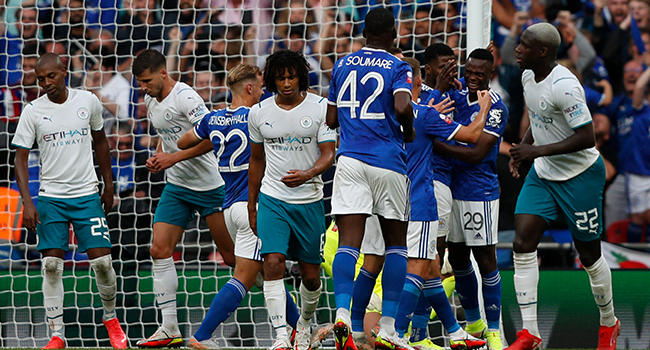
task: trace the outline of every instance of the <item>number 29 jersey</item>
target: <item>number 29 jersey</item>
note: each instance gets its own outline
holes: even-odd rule
[[[406,154],[403,137],[394,107],[394,94],[400,91],[411,93],[412,81],[412,73],[410,65],[384,50],[365,47],[338,60],[333,69],[328,98],[329,105],[337,106],[340,129],[340,145],[337,156],[342,155],[359,160],[372,166],[391,170],[406,175]]]
[[[248,172],[251,153],[249,141],[248,122],[249,107],[242,106],[235,109],[226,108],[212,111],[205,116],[193,129],[196,136],[201,139],[211,139],[219,164],[219,171],[226,185],[226,191],[223,208],[226,209],[236,202],[248,200]]]

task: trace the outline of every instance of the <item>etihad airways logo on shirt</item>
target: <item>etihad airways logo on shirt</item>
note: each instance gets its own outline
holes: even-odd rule
[[[311,143],[312,139],[311,137],[298,137],[288,136],[290,137],[267,138],[266,137],[264,141],[271,149],[281,151],[304,151],[304,145]]]
[[[77,129],[66,131],[61,131],[53,133],[43,135],[43,141],[48,142],[58,141],[79,136],[81,137],[89,135],[89,128],[80,128],[82,129]]]

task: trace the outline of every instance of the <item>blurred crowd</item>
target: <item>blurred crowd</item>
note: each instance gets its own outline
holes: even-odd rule
[[[112,223],[125,229],[150,226],[150,219],[139,214],[152,213],[161,190],[163,175],[148,173],[144,162],[158,147],[157,131],[149,123],[142,93],[130,71],[132,59],[143,49],[154,48],[166,55],[170,75],[195,88],[210,109],[224,108],[230,98],[224,82],[227,70],[243,62],[264,67],[266,57],[275,50],[286,49],[303,52],[311,66],[310,85],[315,92],[326,95],[332,68],[337,59],[364,46],[362,31],[365,14],[374,7],[383,6],[392,10],[398,20],[397,46],[407,56],[423,61],[424,48],[434,43],[443,42],[455,49],[462,67],[466,27],[472,25],[465,22],[466,3],[461,1],[389,0],[0,0],[0,171],[0,186],[13,186],[12,153],[9,145],[23,106],[40,95],[34,70],[35,61],[44,51],[60,54],[69,70],[68,86],[94,92],[104,105],[105,128],[111,146],[117,198],[115,212],[124,213]],[[492,33],[496,69],[491,86],[509,104],[510,116],[502,145],[499,166],[502,196],[500,230],[513,230],[513,207],[523,180],[512,179],[507,170],[508,149],[522,138],[529,124],[518,67],[513,53],[520,35],[527,26],[542,21],[555,24],[563,37],[558,60],[581,78],[594,122],[598,147],[606,161],[608,186],[605,197],[605,226],[630,219],[629,241],[645,241],[650,210],[639,204],[631,188],[650,187],[650,151],[650,109],[646,100],[650,71],[650,0],[493,0]],[[38,162],[34,161],[34,180],[38,179]],[[641,198],[642,202],[650,203],[650,198]]]

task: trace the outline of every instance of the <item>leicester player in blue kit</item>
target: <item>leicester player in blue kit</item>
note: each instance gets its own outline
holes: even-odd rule
[[[589,276],[592,292],[600,313],[600,324],[598,350],[615,350],[621,326],[614,312],[611,272],[601,251],[602,213],[602,197],[606,174],[603,160],[595,146],[595,137],[591,114],[586,104],[584,91],[578,79],[566,68],[558,65],[556,58],[561,39],[559,32],[552,24],[541,23],[530,26],[522,33],[520,42],[514,52],[520,67],[524,69],[522,83],[530,120],[530,127],[520,144],[510,149],[512,174],[517,178],[519,163],[535,161],[526,178],[515,208],[515,238],[513,243],[514,279],[515,290],[522,315],[523,329],[517,333],[517,340],[508,348],[512,350],[526,350],[541,349],[542,343],[537,323],[537,289],[539,274],[536,248],[549,224],[563,214],[570,231],[581,262]]]
[[[368,216],[374,214],[378,216],[386,247],[385,268],[383,272],[383,302],[379,333],[375,343],[378,348],[387,349],[403,348],[396,332],[394,324],[406,270],[407,259],[406,234],[408,215],[408,180],[405,160],[406,154],[403,142],[411,142],[415,137],[411,99],[412,75],[410,66],[388,52],[396,36],[395,19],[390,11],[384,8],[375,8],[366,15],[363,34],[367,41],[366,47],[337,61],[333,69],[328,99],[327,124],[332,128],[340,127],[340,144],[337,167],[334,179],[332,201],[332,213],[336,218],[340,233],[340,242],[333,264],[333,276],[337,310],[334,330],[337,349],[356,349],[350,330],[350,309],[355,273],[355,267],[364,233],[365,222]]]
[[[486,342],[475,338],[466,333],[458,324],[450,305],[441,282],[439,259],[436,258],[436,247],[438,223],[438,214],[433,181],[434,177],[431,159],[435,139],[454,140],[470,143],[476,143],[481,135],[491,102],[488,91],[477,91],[478,102],[481,107],[480,112],[468,126],[462,126],[431,107],[413,102],[414,114],[414,125],[417,135],[414,142],[406,145],[408,176],[411,181],[410,196],[412,207],[407,236],[408,256],[408,266],[406,280],[400,302],[396,326],[400,337],[404,336],[410,319],[406,316],[413,313],[421,294],[426,297],[426,302],[434,308],[450,336],[450,345],[452,349],[472,349],[483,347]],[[412,58],[405,58],[413,70],[413,101],[417,100],[422,83],[419,62]]]
[[[456,278],[456,288],[465,311],[468,324],[466,330],[472,335],[486,339],[491,350],[501,350],[502,346],[499,328],[501,300],[501,281],[497,266],[495,245],[498,239],[499,185],[496,172],[496,161],[501,137],[507,122],[508,110],[498,94],[490,90],[491,104],[482,134],[475,145],[448,145],[436,141],[436,150],[462,160],[455,161],[453,170],[451,188],[453,199],[452,212],[450,221],[451,229],[447,239],[449,250],[449,259]],[[478,102],[478,90],[488,90],[494,62],[492,54],[487,49],[477,49],[470,53],[465,69],[466,88],[450,93],[455,103],[454,120],[467,126],[478,114],[487,112]],[[487,324],[483,322],[479,308],[478,293],[478,285],[470,259],[473,252],[483,278],[482,287]]]
[[[234,312],[247,292],[255,284],[258,273],[262,267],[262,259],[260,255],[260,241],[249,226],[247,207],[248,193],[248,170],[250,155],[250,147],[248,137],[248,116],[251,106],[258,103],[263,93],[263,80],[261,70],[255,66],[242,64],[229,71],[226,83],[232,93],[233,98],[232,103],[228,108],[213,111],[208,114],[191,130],[186,133],[178,142],[179,149],[187,149],[195,146],[205,139],[211,139],[218,158],[220,172],[226,184],[226,191],[223,205],[225,222],[235,246],[234,252],[236,260],[234,275],[214,298],[203,322],[187,345],[196,349],[220,349],[217,343],[211,339],[213,331]],[[292,298],[287,297],[287,321],[294,329],[299,315]]]

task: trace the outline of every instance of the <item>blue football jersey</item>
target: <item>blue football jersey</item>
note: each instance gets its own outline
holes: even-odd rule
[[[228,208],[236,202],[248,200],[248,172],[251,153],[249,141],[248,122],[248,116],[250,108],[242,106],[234,110],[227,108],[213,111],[206,115],[194,128],[195,135],[201,139],[211,139],[219,164],[219,171],[225,183],[226,191],[223,208]]]
[[[433,164],[434,180],[441,182],[447,186],[451,186],[451,177],[454,159],[451,157],[436,153],[435,152],[431,158]],[[422,89],[420,95],[420,104],[427,105],[433,98],[434,103],[438,103],[449,96],[422,83]],[[444,142],[454,146],[454,141],[443,141]],[[449,115],[453,117],[453,114]]]
[[[414,127],[416,131],[416,137],[413,143],[406,143],[408,176],[411,182],[410,200],[411,204],[411,221],[437,221],[438,217],[433,181],[434,177],[432,160],[433,154],[433,146],[435,138],[449,140],[460,130],[460,125],[431,107],[413,103],[414,113]]]
[[[459,160],[455,160],[451,187],[453,199],[468,201],[491,201],[499,198],[499,186],[497,174],[497,159],[500,143],[508,119],[508,110],[505,104],[497,93],[490,90],[492,105],[488,113],[483,131],[499,138],[494,146],[480,164],[472,164]],[[450,93],[455,103],[454,120],[459,123],[468,126],[480,111],[478,101],[470,102],[468,88]],[[474,145],[463,145],[458,142],[459,146],[474,147]]]
[[[401,91],[411,93],[412,81],[412,72],[409,64],[383,50],[368,48],[364,48],[338,60],[333,69],[328,98],[328,104],[337,106],[340,129],[340,145],[337,156],[344,155],[361,161],[372,166],[383,168],[406,174],[406,154],[403,137],[394,107],[394,93]]]
[[[650,108],[645,102],[641,109],[635,109],[632,105],[632,99],[624,93],[615,96],[611,104],[601,111],[608,116],[613,129],[612,136],[608,143],[617,151],[618,159],[618,172],[626,172],[627,162],[628,159],[623,146],[627,144],[627,140],[632,129],[632,125],[637,117],[650,113]]]
[[[633,174],[650,176],[650,113],[646,113],[635,117],[631,130],[626,140],[626,143],[623,148],[623,151],[626,156],[626,167],[625,171]]]

